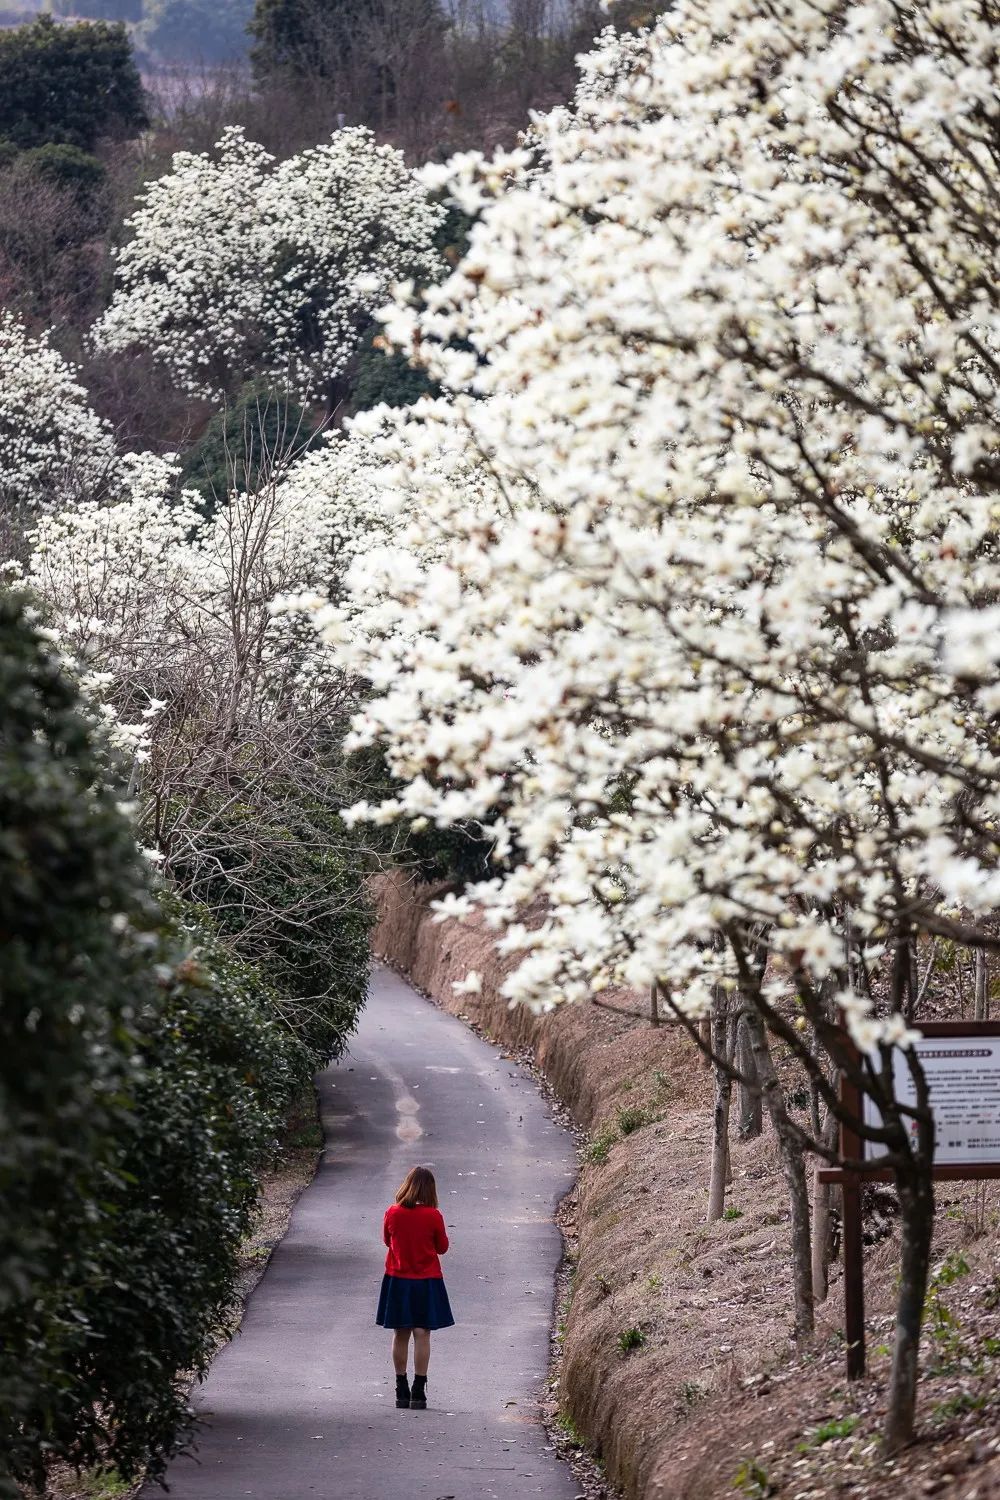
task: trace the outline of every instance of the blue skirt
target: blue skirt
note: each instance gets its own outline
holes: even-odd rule
[[[383,1278],[379,1297],[376,1324],[390,1329],[415,1328],[434,1330],[455,1325],[444,1281],[440,1278],[402,1278],[386,1274]]]

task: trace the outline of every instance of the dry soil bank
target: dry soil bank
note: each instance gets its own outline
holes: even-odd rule
[[[727,1220],[704,1223],[709,1137],[710,1081],[686,1038],[674,1026],[651,1027],[639,996],[625,992],[605,994],[602,1006],[566,1007],[540,1017],[507,1007],[498,990],[509,967],[478,920],[434,922],[429,904],[438,890],[394,873],[376,881],[378,915],[373,950],[435,1000],[503,1046],[528,1050],[589,1140],[571,1213],[577,1248],[571,1294],[558,1314],[563,1344],[560,1396],[563,1426],[586,1441],[629,1500],[722,1500],[722,1496],[857,1497],[943,1496],[950,1500],[1000,1500],[997,1373],[1000,1368],[1000,1263],[995,1192],[977,1205],[973,1186],[944,1185],[935,1249],[943,1270],[932,1301],[921,1395],[922,1441],[894,1466],[880,1461],[877,1439],[888,1356],[895,1252],[890,1221],[867,1255],[872,1377],[849,1387],[842,1374],[841,1291],[836,1267],[814,1347],[797,1353],[790,1343],[787,1212],[771,1138],[734,1146]],[[474,969],[482,976],[482,994],[456,993],[453,986]]]

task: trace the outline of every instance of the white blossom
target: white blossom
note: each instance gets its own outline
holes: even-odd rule
[[[369,130],[354,127],[337,131],[329,142],[279,163],[237,127],[229,128],[212,154],[176,153],[169,173],[151,183],[127,226],[132,234],[117,256],[115,296],[93,333],[99,346],[114,351],[138,345],[154,352],[187,391],[216,398],[263,369],[304,398],[327,393],[349,360],[372,313],[393,283],[411,275],[435,276],[441,268],[431,243],[444,211],[431,203],[395,148],[378,144]]]
[[[73,369],[44,337],[32,337],[12,312],[0,310],[0,510],[19,516],[59,508],[82,496],[99,495],[115,489],[117,453],[111,431],[94,413]]]
[[[880,939],[868,1011],[850,1013],[858,1045],[905,1044],[910,1032],[875,1006],[897,945],[947,928],[957,913],[996,910],[998,757],[996,420],[998,319],[994,295],[1000,215],[992,141],[1000,108],[994,34],[974,8],[955,3],[681,0],[642,38],[602,37],[574,106],[535,121],[529,151],[495,163],[464,157],[450,167],[453,196],[479,213],[466,260],[420,300],[409,289],[382,313],[385,328],[445,390],[382,433],[380,490],[392,537],[359,556],[320,624],[339,663],[367,679],[372,693],[355,722],[355,744],[382,743],[407,792],[358,816],[499,819],[521,858],[473,893],[497,929],[542,895],[549,914],[505,992],[538,1005],[581,998],[610,983],[662,983],[687,1013],[707,1007],[714,985],[736,979],[736,936],[765,928],[796,989],[848,981],[847,954]]]

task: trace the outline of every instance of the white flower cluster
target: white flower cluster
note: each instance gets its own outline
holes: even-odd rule
[[[64,506],[78,496],[106,493],[115,485],[116,449],[110,429],[92,412],[86,393],[77,381],[70,365],[53,349],[46,338],[32,338],[13,313],[0,309],[0,510],[17,515]]]
[[[145,770],[147,801],[170,790],[181,807],[196,798],[202,776],[228,776],[233,755],[246,775],[247,743],[256,741],[256,775],[271,755],[270,773],[287,775],[304,742],[344,695],[344,675],[299,612],[277,606],[280,597],[322,601],[337,593],[342,575],[367,546],[390,533],[390,517],[370,476],[385,473],[376,438],[381,420],[377,415],[355,437],[333,437],[254,494],[234,493],[208,520],[199,513],[200,495],[177,491],[177,466],[149,455],[126,455],[117,462],[119,499],[107,502],[87,501],[41,518],[32,533],[26,580],[47,607],[57,639],[76,669],[113,743]]]
[[[1000,594],[1000,333],[997,7],[945,0],[680,0],[640,42],[603,37],[575,108],[535,122],[536,155],[455,167],[459,198],[483,206],[466,260],[421,302],[402,298],[384,314],[390,336],[429,368],[451,398],[415,408],[385,453],[387,493],[413,492],[391,566],[361,561],[349,576],[353,598],[322,620],[340,659],[374,686],[355,738],[384,741],[407,793],[362,817],[494,818],[500,850],[516,850],[515,871],[476,890],[509,949],[526,954],[506,992],[542,1004],[657,976],[692,1013],[706,1006],[712,982],[740,979],[741,941],[765,925],[776,957],[764,994],[776,1008],[823,986],[844,996],[844,1015],[864,1048],[908,1038],[897,1016],[879,1020],[887,992],[901,1006],[909,981],[897,958],[923,933],[963,934],[1000,905],[997,605]],[[517,926],[518,907],[543,893],[550,913],[539,931]]]
[[[100,347],[116,351],[137,345],[152,351],[191,393],[217,397],[263,369],[304,398],[324,392],[344,368],[368,319],[397,280],[437,275],[441,268],[431,245],[444,211],[431,203],[396,149],[378,144],[370,131],[359,127],[340,130],[327,143],[279,164],[235,127],[225,132],[214,154],[177,153],[169,173],[151,183],[129,225],[131,237],[117,256],[117,292],[94,334]]]

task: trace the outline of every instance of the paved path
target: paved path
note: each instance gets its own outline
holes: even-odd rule
[[[571,1500],[578,1491],[566,1466],[549,1453],[532,1398],[546,1369],[554,1272],[561,1248],[551,1211],[572,1180],[573,1152],[569,1135],[554,1123],[530,1079],[456,1021],[431,1006],[388,970],[376,969],[366,1011],[349,1055],[322,1075],[319,1084],[327,1145],[317,1177],[295,1207],[290,1229],[248,1305],[241,1335],[221,1352],[195,1401],[207,1420],[196,1456],[175,1460],[167,1477],[176,1500],[528,1500]],[[405,1171],[416,1162],[433,1166],[453,1244],[443,1266],[458,1326],[434,1334],[427,1412],[396,1411],[387,1333],[373,1325],[382,1264],[381,1217]],[[141,1500],[163,1495],[147,1485]]]

